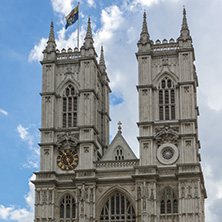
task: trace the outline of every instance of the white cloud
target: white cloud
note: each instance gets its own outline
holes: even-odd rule
[[[47,40],[46,38],[42,38],[38,44],[34,46],[34,47],[31,51],[29,55],[28,61],[30,62],[33,61],[38,61],[42,60],[43,55],[42,53],[46,46]]]
[[[171,2],[169,1],[174,2],[178,2],[183,0],[136,0],[132,3],[135,5],[140,4],[143,6],[150,7],[155,4],[160,4],[162,1],[162,3],[166,1],[167,2]]]
[[[28,143],[30,146],[33,145],[33,136],[30,135],[28,131],[28,128],[24,128],[21,124],[17,127],[17,130],[21,139],[24,141],[28,141]]]
[[[96,8],[96,4],[94,0],[87,0],[87,4],[88,3],[90,7],[92,7]]]
[[[154,4],[156,4],[162,1],[165,1],[163,0],[137,0],[134,2],[139,3],[145,6],[149,6],[148,7]]]
[[[119,7],[115,5],[113,6],[107,7],[107,8],[102,10],[101,17],[101,22],[103,27],[102,30],[113,31],[117,30],[120,26],[120,25],[123,21],[123,13],[119,8]]]
[[[35,179],[35,175],[31,175],[33,176],[29,179],[29,190],[28,194],[24,197],[26,201],[27,205],[27,208],[21,208],[14,206],[4,207],[6,206],[0,205],[0,219],[8,221],[9,220],[11,220],[19,222],[29,222],[34,220],[34,194],[35,190],[34,189],[34,185],[30,181]]]
[[[10,211],[14,210],[13,209],[13,207],[5,207],[2,205],[0,205],[0,218],[4,220],[5,220],[9,217],[10,213]]]
[[[72,9],[73,7],[72,2],[74,1],[70,0],[51,0],[51,2],[54,12],[65,15],[69,15],[68,14]]]
[[[40,153],[39,148],[34,145],[37,145],[39,138],[39,134],[37,131],[37,127],[34,125],[32,125],[28,128],[23,127],[21,124],[16,129],[19,134],[20,138],[25,142],[27,143],[30,154],[29,152],[28,156],[27,163],[24,163],[22,167],[31,168],[29,167],[38,168],[39,164],[39,159]],[[31,134],[30,132],[31,130]]]
[[[2,113],[4,115],[8,115],[8,112],[2,109],[0,109],[0,115]]]

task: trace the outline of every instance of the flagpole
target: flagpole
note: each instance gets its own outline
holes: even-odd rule
[[[77,37],[77,47],[79,51],[79,22],[80,12],[79,14],[80,10],[78,8],[78,24]],[[79,3],[78,1],[78,5],[79,7]]]

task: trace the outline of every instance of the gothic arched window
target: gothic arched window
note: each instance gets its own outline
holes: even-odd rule
[[[124,160],[124,152],[122,148],[123,147],[118,147],[115,151],[115,160]]]
[[[162,196],[160,204],[160,213],[163,214],[169,214],[178,213],[178,203],[175,195],[172,189],[168,187],[168,188],[165,189]]]
[[[158,90],[159,102],[159,120],[171,120],[175,119],[175,89],[174,84],[171,79],[170,79],[167,77],[164,78],[163,78],[159,84]]]
[[[62,112],[63,118],[63,127],[73,127],[77,126],[77,97],[76,92],[73,86],[72,85],[68,85],[65,90],[63,94],[63,114]]]
[[[118,192],[116,192],[116,193],[109,197],[107,201],[102,209],[100,216],[100,222],[136,222],[135,211],[131,203],[130,202],[127,198],[127,197],[122,194]]]
[[[66,195],[62,200],[60,203],[60,219],[71,219],[76,218],[76,205],[75,201],[73,197],[69,195]],[[64,220],[59,220],[62,221]]]

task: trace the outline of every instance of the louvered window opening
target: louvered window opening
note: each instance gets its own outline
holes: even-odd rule
[[[103,222],[135,222],[136,220],[135,211],[132,205],[128,199],[123,195],[117,192],[112,196],[109,197],[102,210],[100,216],[100,221]]]
[[[159,85],[159,92],[158,90],[159,96],[159,120],[171,120],[175,119],[175,90],[173,82],[167,77],[163,78],[165,79],[162,79]]]
[[[115,160],[124,160],[124,153],[122,148],[117,148],[115,152]]]
[[[63,96],[63,128],[72,127],[78,126],[77,125],[77,97],[76,92],[73,86],[71,85],[69,85],[65,90]]]

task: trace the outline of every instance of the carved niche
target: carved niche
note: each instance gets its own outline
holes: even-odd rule
[[[156,134],[154,138],[156,142],[159,146],[162,144],[167,143],[165,142],[170,143],[171,143],[175,145],[179,144],[178,143],[179,137],[179,128],[177,127],[170,127],[169,125],[165,125],[167,126],[164,126],[160,128],[156,128],[155,131],[156,129]]]

